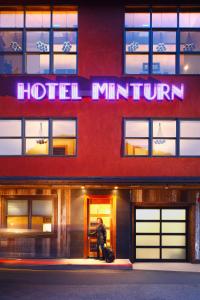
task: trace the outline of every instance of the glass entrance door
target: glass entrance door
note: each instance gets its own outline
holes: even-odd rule
[[[172,261],[185,261],[187,257],[187,210],[184,208],[154,208],[150,209],[142,208],[135,208],[135,256],[134,254],[135,260],[147,261],[149,260]]]
[[[112,239],[112,206],[111,201],[108,197],[108,199],[104,198],[89,198],[88,209],[88,232],[91,233],[95,231],[97,224],[97,218],[102,218],[103,222],[106,227],[107,239],[107,246],[111,246],[112,247],[111,243]],[[89,237],[88,248],[88,257],[96,257],[97,253],[97,247],[96,249],[97,239],[95,235]]]

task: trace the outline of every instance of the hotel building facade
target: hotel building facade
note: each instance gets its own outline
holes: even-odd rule
[[[89,237],[89,232],[95,228],[97,217],[102,217],[107,229],[107,245],[113,249],[117,258],[128,258],[132,261],[177,261],[200,262],[200,207],[200,97],[199,93],[200,77],[200,7],[194,6],[189,1],[176,6],[164,5],[162,1],[149,5],[148,1],[131,1],[113,5],[104,2],[89,5],[83,2],[43,1],[38,6],[31,2],[9,1],[0,6],[0,257],[50,257],[81,258],[94,257],[96,252],[96,237]]]

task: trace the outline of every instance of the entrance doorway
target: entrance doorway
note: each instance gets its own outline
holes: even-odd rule
[[[183,208],[135,208],[135,234],[134,232],[135,247],[134,256],[136,261],[187,261],[187,209]]]
[[[89,257],[91,258],[96,257],[97,253],[97,239],[96,235],[92,236],[89,236],[90,233],[94,232],[97,225],[97,218],[102,218],[103,222],[106,227],[107,241],[106,245],[112,248],[115,253],[116,247],[116,216],[116,201],[115,196],[104,196],[92,195],[85,197],[85,209],[84,218],[85,222],[84,235],[84,257]]]

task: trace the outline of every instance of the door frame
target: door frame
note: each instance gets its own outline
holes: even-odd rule
[[[89,218],[88,207],[90,198],[94,198],[99,200],[108,199],[110,200],[112,209],[111,211],[112,237],[112,249],[116,255],[116,195],[100,195],[88,194],[84,196],[84,252],[83,254],[84,258],[88,258],[88,232]]]

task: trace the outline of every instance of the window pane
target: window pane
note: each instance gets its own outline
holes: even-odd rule
[[[177,25],[177,13],[168,13],[164,12],[162,13],[153,13],[152,16],[152,26],[155,27],[159,28],[164,27],[176,27]]]
[[[0,51],[6,51],[11,52],[9,51],[16,52],[21,52],[22,50],[22,32],[18,31],[0,31]]]
[[[21,121],[19,120],[0,120],[0,137],[20,137],[21,135]]]
[[[160,220],[160,210],[158,209],[136,209],[136,220]]]
[[[26,27],[36,27],[41,28],[50,27],[50,12],[48,11],[32,10],[34,11],[27,11],[26,14]]]
[[[150,25],[150,14],[148,13],[125,13],[125,27],[149,27]]]
[[[180,54],[180,70],[181,74],[200,74],[200,55],[186,55],[182,54],[181,56]]]
[[[48,137],[48,121],[46,120],[26,120],[25,123],[25,135],[28,137]]]
[[[191,52],[200,51],[200,32],[198,31],[194,32],[190,31],[191,32],[180,32],[180,38],[181,46],[180,50],[186,52]]]
[[[8,27],[15,28],[19,28],[23,27],[23,11],[2,11],[4,10],[0,11],[0,27],[3,28]]]
[[[44,139],[40,138],[37,139],[33,138],[31,139],[26,139],[26,154],[29,155],[47,155],[48,153],[49,143],[48,139]]]
[[[180,121],[180,136],[183,137],[200,137],[200,121]]]
[[[31,54],[27,55],[27,73],[32,74],[48,74],[49,72],[49,55],[46,54],[30,55]]]
[[[125,69],[125,73],[130,74],[148,74],[149,72],[148,59],[148,55],[133,55],[127,54],[126,56]]]
[[[176,153],[176,141],[173,139],[167,139],[159,138],[157,139],[153,139],[153,155],[158,156],[174,156]]]
[[[7,215],[11,216],[15,216],[26,215],[28,214],[28,201],[26,200],[7,200]]]
[[[0,74],[21,74],[22,72],[22,55],[17,55],[11,54],[9,55],[0,55]]]
[[[7,228],[10,229],[28,229],[28,217],[23,217],[19,216],[21,217],[7,217]]]
[[[77,50],[77,33],[75,32],[60,31],[56,31],[55,33],[54,31],[54,51],[57,52],[65,52],[63,53],[72,52],[76,52]]]
[[[180,13],[179,16],[179,26],[182,27],[200,27],[200,13]]]
[[[186,246],[186,239],[185,235],[179,235],[181,236],[177,235],[173,236],[169,235],[163,235],[162,238],[162,246]]]
[[[182,140],[184,139],[180,140],[180,155],[185,156],[183,155],[194,156],[199,156],[200,154],[200,140]]]
[[[53,27],[58,28],[77,28],[78,24],[78,15],[77,11],[64,11],[62,7],[62,10],[54,10],[53,13]]]
[[[162,233],[186,233],[186,226],[185,222],[169,222],[171,223],[166,222],[162,222]]]
[[[160,236],[156,235],[136,235],[136,246],[160,246]]]
[[[40,52],[49,52],[49,32],[41,31],[37,31],[39,32],[27,32],[27,51]]]
[[[149,49],[149,34],[148,32],[140,31],[127,31],[126,34],[126,52],[138,52],[143,51],[147,52]]]
[[[175,55],[153,55],[153,73],[156,74],[175,74]]]
[[[22,153],[22,140],[20,139],[0,139],[0,155],[21,155]]]
[[[134,120],[132,121],[125,121],[125,137],[148,137],[149,133],[149,122],[145,120]]]
[[[71,139],[55,138],[57,139],[53,139],[53,155],[75,155],[76,153],[76,139]]]
[[[176,50],[176,32],[168,32],[155,31],[157,32],[153,32],[153,51],[156,52],[175,52]]]
[[[148,155],[148,140],[146,139],[126,139],[125,142],[125,155]]]
[[[162,259],[186,259],[186,250],[181,248],[174,249],[166,248],[167,249],[162,249]]]
[[[62,120],[53,120],[53,136],[56,137],[75,137],[76,135],[76,121],[74,120],[66,120],[68,121]]]
[[[76,55],[59,54],[55,54],[54,57],[54,73],[59,74],[75,74],[76,72]]]
[[[159,259],[160,257],[160,249],[158,248],[136,248],[136,259]]]
[[[186,210],[184,209],[162,209],[162,220],[186,220]]]
[[[52,200],[33,200],[32,203],[32,215],[43,216],[52,216],[53,210],[53,205]]]
[[[176,121],[170,120],[171,121],[165,120],[153,120],[153,137],[159,138],[166,137],[176,137]]]
[[[33,217],[32,218],[32,229],[36,231],[43,232],[51,232],[52,230],[52,220],[50,216],[49,218],[43,217],[35,216]]]
[[[136,222],[136,232],[139,233],[160,233],[160,223],[158,222]]]

